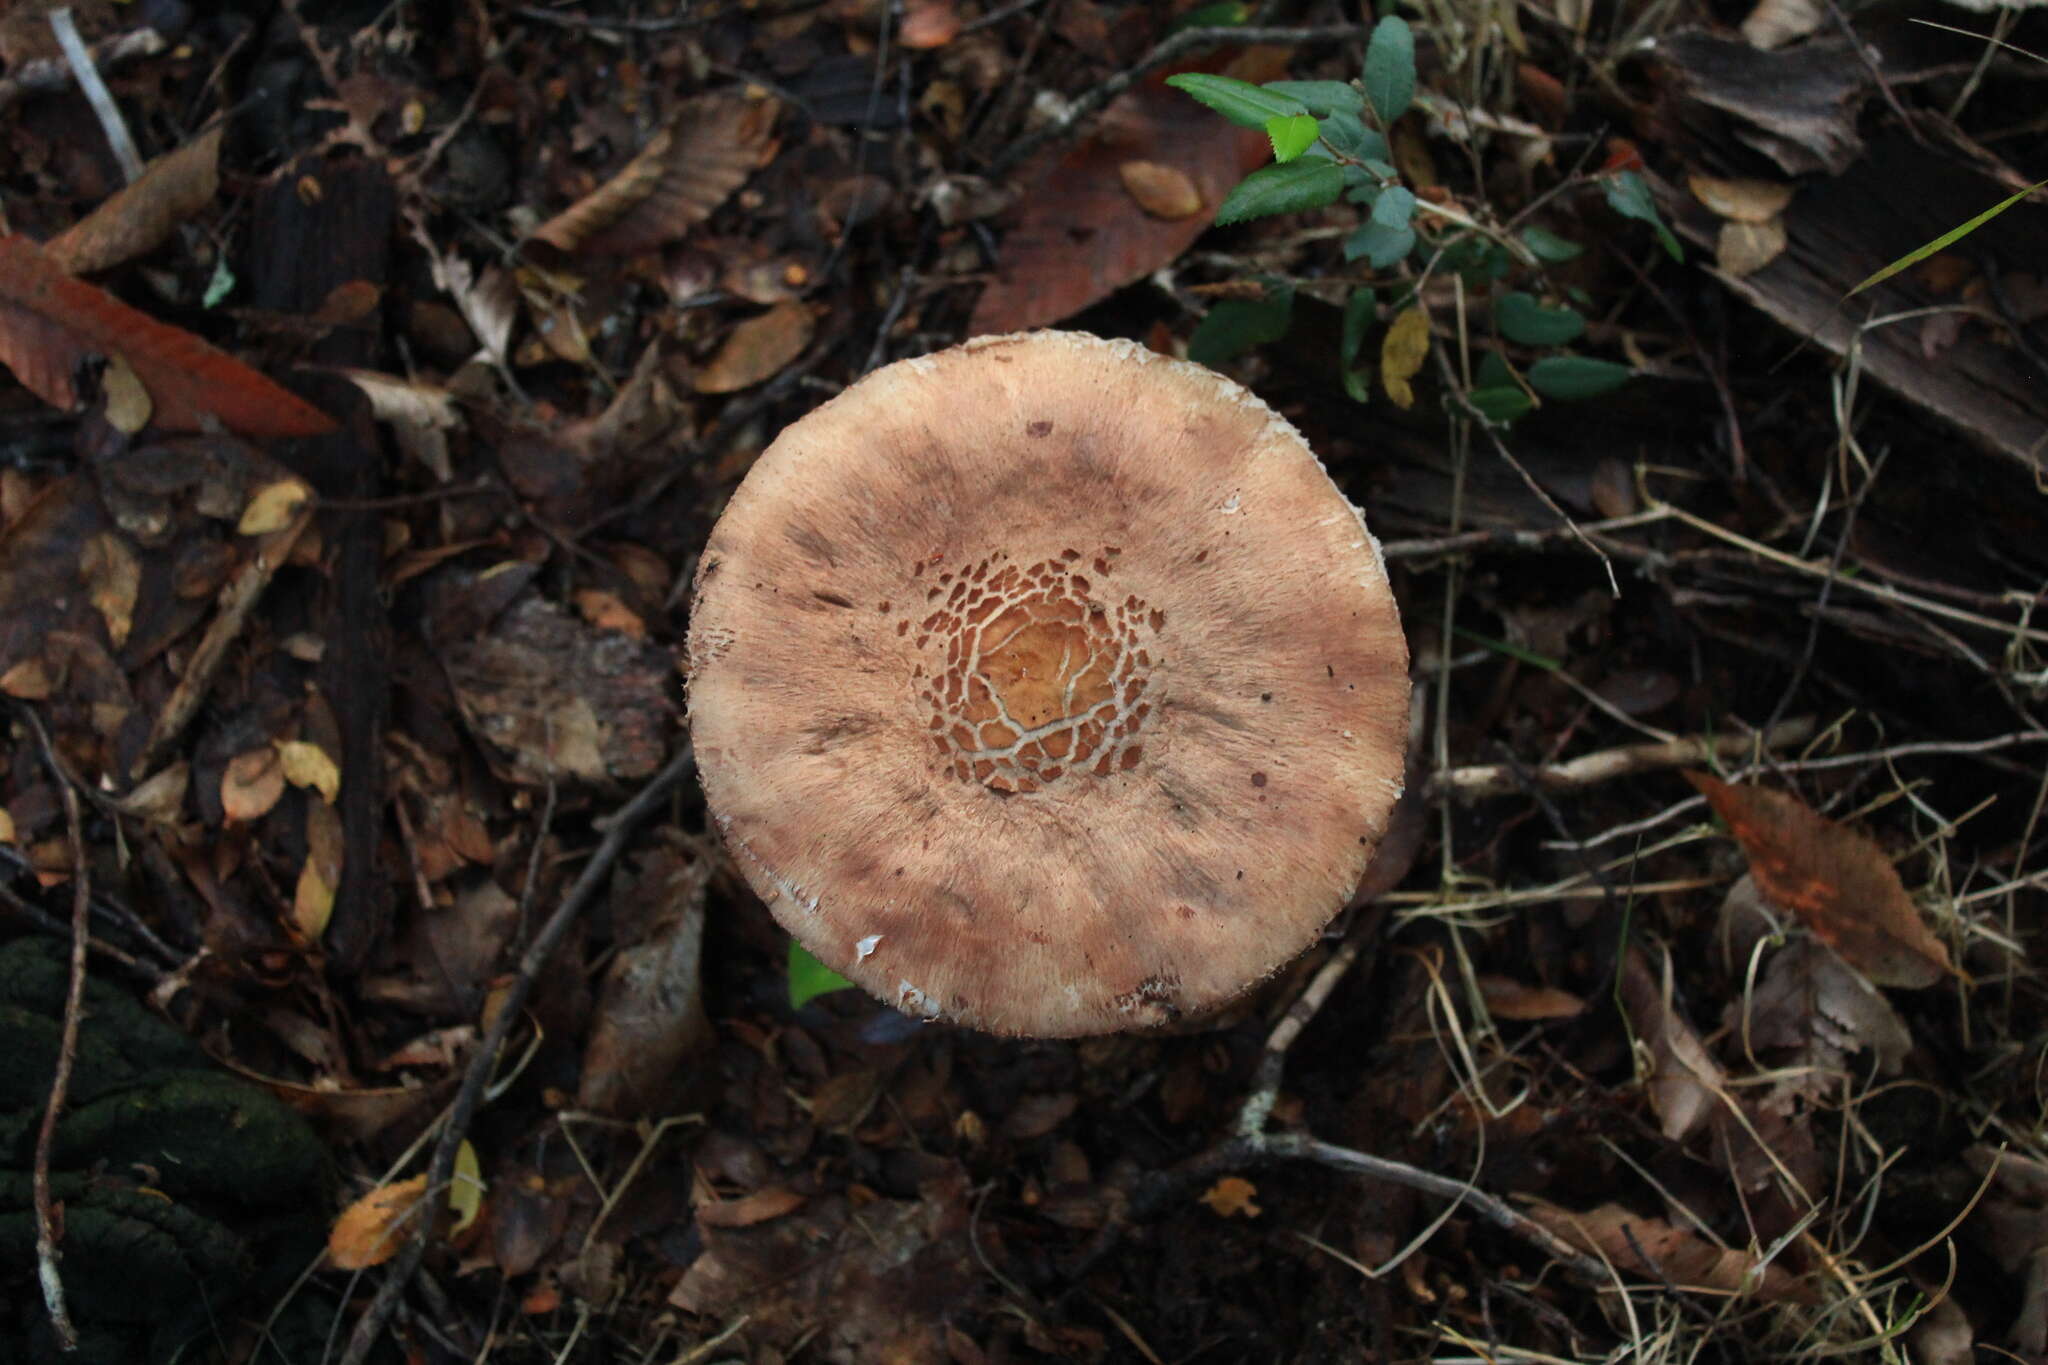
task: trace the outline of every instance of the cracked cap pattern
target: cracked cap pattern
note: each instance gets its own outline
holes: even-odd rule
[[[692,730],[711,812],[736,860],[774,915],[822,960],[904,1011],[1005,1033],[1065,1036],[1155,1024],[1226,1001],[1304,949],[1355,888],[1399,794],[1406,731],[1407,655],[1376,544],[1293,428],[1235,383],[1128,343],[1055,332],[987,339],[879,370],[781,433],[736,492],[700,560],[686,662]]]

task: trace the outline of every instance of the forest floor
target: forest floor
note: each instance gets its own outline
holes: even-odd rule
[[[382,1360],[745,1362],[2048,1360],[2048,1031],[2031,955],[2048,886],[2047,210],[2021,193],[2048,172],[2048,14],[1948,6],[1670,0],[1400,3],[1400,31],[1333,0],[1200,6],[1141,0],[76,4],[72,55],[45,0],[0,9],[0,637],[0,933],[54,953],[0,965],[0,1022],[26,1042],[0,1072],[0,1360],[53,1358],[51,1279],[101,1359]],[[704,537],[774,434],[873,369],[975,336],[1056,324],[1218,366],[1290,418],[1382,541],[1413,657],[1409,788],[1366,884],[1310,953],[1222,1013],[1150,1033],[1035,1042],[910,1021],[851,989],[791,1000],[810,973],[711,830],[687,743],[679,659]],[[1283,212],[1217,227],[1217,207],[1286,133],[1235,124],[1164,81],[1187,71],[1283,85],[1275,120],[1345,144],[1340,171],[1291,160]],[[312,1166],[255,1152],[275,1100],[319,1146]],[[2010,210],[1861,293],[1864,278],[2017,193]],[[155,1246],[193,1319],[137,1310]],[[126,1097],[141,1138],[81,1137],[100,1097]],[[95,1005],[64,1001],[66,946],[88,933]],[[42,1123],[61,1055],[75,1078],[67,1126]]]

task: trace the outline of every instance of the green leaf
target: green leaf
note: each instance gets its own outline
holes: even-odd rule
[[[1356,88],[1347,82],[1331,81],[1274,81],[1265,83],[1260,87],[1270,93],[1297,100],[1315,117],[1323,118],[1339,112],[1346,112],[1355,115],[1365,107],[1363,98]]]
[[[1511,369],[1499,351],[1489,349],[1482,352],[1475,374],[1475,388],[1484,388],[1516,385]]]
[[[1267,92],[1256,85],[1231,78],[1199,73],[1186,73],[1167,78],[1167,84],[1186,93],[1239,126],[1262,130],[1270,118],[1293,116],[1307,112],[1299,101]]]
[[[1506,424],[1532,410],[1535,402],[1518,386],[1510,384],[1475,389],[1465,394],[1465,401],[1491,424]]]
[[[1545,307],[1530,295],[1522,292],[1511,292],[1502,296],[1495,305],[1494,316],[1503,334],[1510,340],[1522,345],[1539,346],[1560,345],[1574,340],[1584,332],[1586,322],[1577,311],[1566,307]]]
[[[1267,215],[1320,208],[1336,202],[1343,188],[1340,169],[1330,161],[1306,159],[1282,165],[1271,165],[1254,171],[1228,193],[1213,221],[1219,226]]]
[[[1682,250],[1676,238],[1661,221],[1646,182],[1636,171],[1623,171],[1610,176],[1604,184],[1604,195],[1609,206],[1620,215],[1648,223],[1654,228],[1662,245],[1674,261],[1683,261]]]
[[[1844,295],[1845,299],[1881,282],[1944,249],[2010,208],[2032,193],[2048,186],[2048,179],[2017,192],[1989,209],[1892,262],[1855,286]]]
[[[1362,287],[1353,290],[1346,302],[1343,315],[1340,356],[1342,366],[1347,368],[1353,365],[1361,351],[1365,340],[1377,321],[1376,294],[1371,288]]]
[[[236,277],[228,265],[226,254],[222,253],[217,257],[215,266],[202,298],[202,306],[207,309],[215,308],[236,286]]]
[[[1224,299],[1213,305],[1197,327],[1188,344],[1188,358],[1204,365],[1217,368],[1253,347],[1284,338],[1291,322],[1294,287],[1286,282],[1268,280],[1264,299]]]
[[[1400,229],[1408,227],[1412,221],[1417,201],[1415,195],[1404,186],[1394,185],[1386,188],[1373,204],[1370,221],[1390,229]]]
[[[852,982],[820,961],[797,941],[791,939],[787,967],[787,984],[792,1009],[798,1009],[817,996],[852,987]]]
[[[1365,94],[1381,128],[1387,129],[1412,104],[1416,82],[1414,36],[1408,24],[1396,15],[1379,20],[1372,34],[1364,62],[1363,81]]]
[[[1359,403],[1370,403],[1372,399],[1372,371],[1370,366],[1360,367],[1345,366],[1341,371],[1343,386],[1347,396]]]
[[[1337,152],[1356,161],[1386,161],[1391,154],[1385,139],[1378,131],[1366,128],[1356,112],[1339,111],[1321,119],[1319,125],[1322,137]]]
[[[1294,161],[1316,143],[1319,133],[1317,121],[1308,114],[1270,118],[1264,125],[1277,162],[1286,163]]]
[[[1347,262],[1365,258],[1374,269],[1385,270],[1406,257],[1414,247],[1417,236],[1411,227],[1390,228],[1379,222],[1369,221],[1345,241],[1343,250]]]
[[[1627,365],[1581,356],[1557,356],[1538,360],[1530,368],[1527,376],[1531,386],[1543,396],[1561,400],[1574,400],[1596,397],[1613,390],[1628,380],[1634,373]]]
[[[1583,253],[1584,248],[1578,244],[1540,227],[1532,226],[1523,229],[1520,235],[1523,242],[1539,261],[1550,264],[1562,263],[1574,259]]]

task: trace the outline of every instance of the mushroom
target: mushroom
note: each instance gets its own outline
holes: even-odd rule
[[[1307,948],[1357,886],[1401,791],[1408,702],[1407,652],[1378,545],[1295,429],[1246,389],[1202,367],[1089,334],[1042,332],[984,338],[877,370],[782,432],[746,476],[711,534],[697,573],[687,652],[689,718],[709,808],[734,858],[777,919],[821,960],[903,1012],[1012,1035],[1071,1036],[1153,1025],[1227,1002]]]

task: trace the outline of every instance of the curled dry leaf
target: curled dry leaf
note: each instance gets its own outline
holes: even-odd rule
[[[424,1174],[374,1190],[358,1199],[339,1215],[329,1235],[328,1252],[334,1267],[345,1270],[359,1270],[382,1264],[396,1254],[408,1234],[410,1218],[426,1194],[427,1178]]]
[[[695,1220],[700,1226],[721,1228],[750,1227],[785,1215],[802,1206],[808,1197],[781,1185],[773,1185],[733,1200],[711,1201],[695,1208]]]
[[[319,744],[303,740],[279,742],[278,748],[282,770],[287,781],[293,785],[318,791],[324,801],[331,805],[339,794],[340,776],[337,764]]]
[[[1648,1054],[1647,1095],[1665,1136],[1677,1141],[1699,1130],[1714,1113],[1725,1090],[1726,1075],[1707,1052],[1690,1024],[1677,1012],[1672,1002],[1668,958],[1661,982],[1652,972],[1640,949],[1630,949],[1623,963],[1619,983],[1620,1000],[1634,1035]]]
[[[1738,1295],[1752,1295],[1770,1302],[1810,1302],[1813,1295],[1798,1279],[1775,1264],[1762,1264],[1760,1255],[1750,1250],[1717,1246],[1696,1231],[1610,1203],[1580,1213],[1536,1201],[1527,1211],[1536,1221],[1570,1243],[1637,1277],[1658,1279],[1681,1288],[1696,1288]]]
[[[1749,223],[1730,220],[1722,224],[1716,238],[1716,264],[1724,272],[1737,278],[1742,278],[1764,267],[1784,252],[1788,241],[1786,231],[1781,221],[1775,219],[1760,223]]]
[[[44,251],[64,270],[77,275],[101,271],[146,254],[167,239],[178,225],[211,203],[218,189],[217,157],[225,125],[220,122],[182,146],[151,161],[140,178],[113,194],[83,219],[45,244]]]
[[[291,437],[325,434],[336,429],[333,420],[264,376],[188,332],[160,323],[90,284],[73,278],[42,249],[18,232],[0,237],[0,359],[28,389],[53,406],[69,410],[78,404],[74,375],[88,358],[119,354],[125,358],[153,400],[155,425],[166,431],[199,431],[209,417],[244,436]]]
[[[1717,216],[1732,221],[1754,224],[1769,222],[1777,218],[1789,204],[1794,194],[1794,187],[1787,183],[1755,179],[1722,179],[1695,173],[1689,175],[1687,183],[1695,198]]]
[[[815,318],[801,301],[791,300],[736,325],[710,364],[696,376],[694,384],[699,393],[718,394],[734,392],[765,381],[800,356],[809,345],[815,330]]]
[[[331,917],[343,862],[343,832],[340,813],[326,802],[313,802],[306,805],[306,855],[295,890],[292,914],[293,928],[308,942],[319,942]]]
[[[1146,160],[1124,161],[1117,169],[1127,193],[1146,213],[1163,220],[1183,219],[1200,212],[1204,206],[1203,194],[1186,173],[1173,166]]]
[[[275,749],[267,744],[239,755],[229,761],[224,770],[221,781],[221,802],[226,818],[239,822],[253,821],[268,813],[282,796],[285,783],[282,767]]]
[[[297,517],[311,497],[311,489],[303,482],[293,477],[274,481],[259,488],[251,495],[237,524],[237,533],[246,536],[267,535],[283,529]]]
[[[687,101],[632,161],[599,188],[537,229],[533,237],[566,252],[590,254],[630,254],[655,248],[678,239],[704,220],[772,154],[770,135],[779,109],[775,103],[712,95]]]
[[[1725,821],[1747,857],[1758,886],[1772,903],[1797,916],[1804,926],[1878,986],[1929,987],[1954,972],[1945,944],[1931,932],[1884,851],[1869,836],[1827,820],[1794,796],[1753,786],[1735,787],[1699,772],[1686,775]]]

